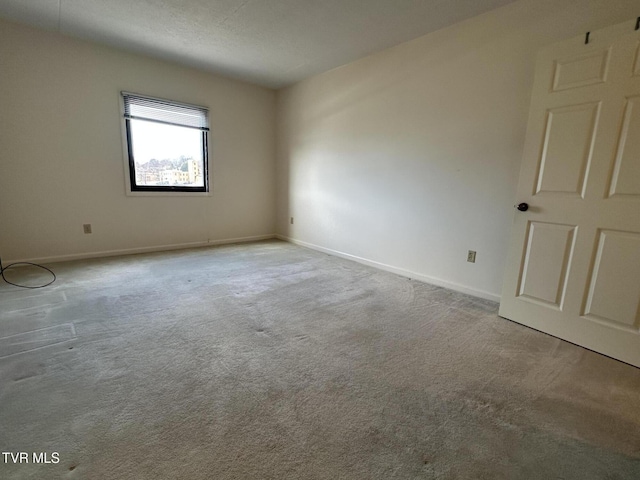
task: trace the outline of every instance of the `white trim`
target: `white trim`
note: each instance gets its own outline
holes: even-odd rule
[[[499,295],[434,277],[429,276],[401,268],[350,254],[331,249],[288,237],[283,235],[277,234],[275,237],[281,240],[343,258],[386,271],[420,281],[481,298],[499,303],[501,298]]]
[[[267,240],[276,238],[287,242],[346,259],[423,282],[439,286],[470,295],[499,303],[501,296],[492,293],[404,269],[313,244],[278,234],[266,234],[254,236],[176,244],[103,251],[16,260],[3,261],[4,264],[24,261],[38,263],[50,263],[95,258],[157,252],[221,245]]]
[[[127,191],[126,194],[127,196],[136,197],[136,196],[141,197],[187,197],[191,196],[192,197],[201,196],[210,197],[214,195],[211,189],[207,192],[188,192],[156,191]],[[126,185],[130,185],[130,178],[128,184]],[[127,167],[128,169],[128,162]]]
[[[155,246],[113,250],[75,254],[62,255],[18,260],[3,260],[3,264],[7,265],[11,263],[20,262],[24,261],[29,262],[45,264],[84,259],[116,256],[176,250],[211,246],[250,242],[277,238],[275,234],[261,235],[226,239],[214,240]]]

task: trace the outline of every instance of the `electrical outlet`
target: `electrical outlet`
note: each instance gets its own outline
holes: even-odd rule
[[[294,224],[294,217],[290,217],[290,224]]]
[[[92,228],[91,224],[83,224],[83,228],[84,234],[91,234],[92,232]]]
[[[474,263],[475,263],[476,259],[476,251],[473,251],[469,250],[468,253],[467,258],[467,262]]]

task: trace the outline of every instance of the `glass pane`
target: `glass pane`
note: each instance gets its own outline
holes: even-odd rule
[[[130,121],[131,138],[137,185],[166,186],[193,187],[204,187],[204,171],[202,137],[202,132],[196,129],[162,124],[135,119]]]

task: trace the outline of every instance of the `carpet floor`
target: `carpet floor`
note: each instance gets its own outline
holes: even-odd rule
[[[52,265],[59,278],[50,288],[26,290],[0,284],[0,450],[12,453],[27,452],[28,463],[13,463],[11,455],[0,456],[0,479],[546,479],[640,479],[640,370],[498,317],[496,304],[279,241],[257,243],[61,263]],[[16,281],[32,274],[25,270],[6,273]],[[42,463],[42,452],[59,462]]]

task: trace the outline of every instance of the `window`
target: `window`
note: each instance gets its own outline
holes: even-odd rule
[[[154,192],[208,192],[208,110],[202,107],[122,92],[127,145],[129,173],[131,190],[137,192],[147,191]]]

